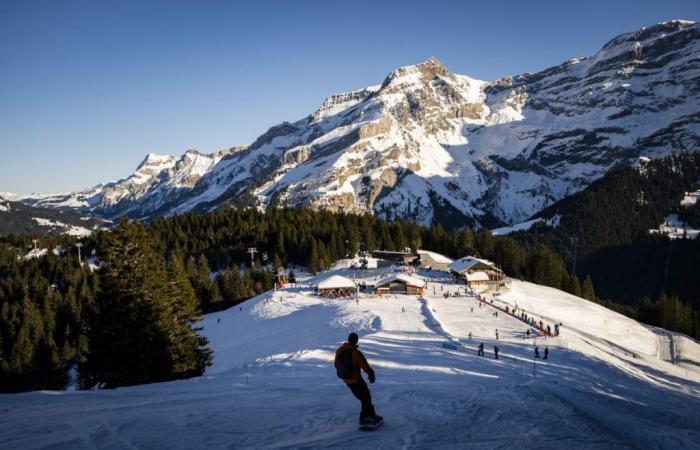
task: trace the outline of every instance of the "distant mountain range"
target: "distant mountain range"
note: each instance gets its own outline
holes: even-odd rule
[[[0,236],[11,234],[45,234],[54,235],[65,234],[79,237],[89,235],[95,230],[110,225],[109,221],[102,219],[81,215],[76,212],[59,210],[52,208],[35,207],[16,201],[12,201],[0,195]]]
[[[131,177],[76,193],[22,196],[23,204],[73,211],[111,219],[121,215],[145,219],[191,211],[207,211],[229,205],[265,208],[272,205],[300,206],[338,211],[376,214],[388,219],[403,218],[426,224],[438,222],[449,227],[465,225],[488,228],[522,222],[556,201],[581,190],[612,169],[633,164],[641,157],[658,158],[674,153],[696,152],[700,141],[700,29],[695,22],[679,20],[658,24],[615,37],[593,56],[572,59],[546,70],[486,82],[450,72],[436,58],[392,71],[381,84],[328,97],[319,109],[299,121],[275,125],[248,146],[236,147],[208,155],[189,149],[182,157],[148,155]]]

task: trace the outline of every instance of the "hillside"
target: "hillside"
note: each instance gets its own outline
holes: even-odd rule
[[[0,196],[0,235],[14,234],[19,235],[39,235],[43,234],[54,235],[66,235],[82,237],[90,234],[95,230],[105,226],[106,221],[92,217],[87,217],[71,211],[64,211],[48,208],[30,206],[18,201],[12,201]]]
[[[436,272],[421,272],[429,281],[424,303],[414,296],[360,297],[358,305],[351,299],[324,300],[311,294],[308,287],[329,274],[302,280],[303,284],[255,297],[240,306],[206,316],[202,325],[214,351],[215,363],[202,378],[106,391],[40,392],[0,396],[4,420],[0,424],[0,447],[12,448],[219,448],[333,447],[338,448],[436,448],[511,448],[516,441],[519,448],[700,448],[700,344],[680,336],[672,348],[666,331],[649,328],[600,306],[550,288],[513,280],[493,305],[516,305],[548,323],[562,322],[561,336],[536,340],[541,349],[550,347],[549,361],[538,361],[533,379],[532,339],[524,339],[525,323],[491,307],[465,295],[443,298],[445,292],[464,292],[464,285],[453,285]],[[355,431],[359,404],[336,377],[332,365],[333,351],[351,329],[360,332],[360,347],[377,372],[377,381],[371,388],[375,405],[387,422],[378,433],[368,434]],[[381,269],[360,274],[369,282],[379,278]],[[476,357],[477,342],[485,342],[486,358]],[[501,349],[501,360],[493,360],[492,349],[497,342]],[[339,263],[331,273],[353,275]],[[443,343],[460,344],[457,350],[442,347]]]
[[[490,228],[521,222],[554,202],[581,190],[612,169],[634,164],[640,156],[658,158],[671,154],[696,152],[700,141],[698,127],[700,27],[693,21],[674,20],[616,36],[591,57],[575,58],[542,71],[486,82],[450,72],[437,58],[391,71],[380,84],[328,97],[318,109],[302,119],[273,126],[249,145],[207,155],[189,151],[180,158],[150,155],[131,177],[73,194],[26,197],[28,204],[68,208],[112,218],[124,214],[145,219],[193,210],[208,211],[229,204],[248,206],[288,205],[359,213],[370,212],[389,219],[404,218],[427,224],[439,222],[448,227],[467,225]]]

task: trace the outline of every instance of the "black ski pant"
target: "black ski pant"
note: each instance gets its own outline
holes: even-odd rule
[[[360,423],[362,423],[366,417],[373,417],[376,415],[374,407],[372,404],[371,395],[367,385],[362,377],[358,382],[347,385],[357,399],[361,401],[361,410],[359,418]]]

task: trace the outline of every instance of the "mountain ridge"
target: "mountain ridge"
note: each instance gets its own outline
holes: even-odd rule
[[[145,219],[191,211],[209,211],[222,206],[299,206],[347,212],[377,214],[388,219],[409,219],[424,224],[442,222],[450,226],[468,225],[485,228],[521,222],[560,199],[577,192],[615,167],[633,164],[640,156],[659,158],[675,152],[695,152],[700,144],[700,83],[700,30],[695,22],[678,20],[658,24],[615,37],[592,56],[574,59],[541,71],[486,82],[450,72],[437,58],[391,71],[380,84],[329,96],[318,109],[302,119],[273,126],[251,144],[200,157],[190,152],[147,170],[141,164],[134,175],[122,180],[64,196],[26,197],[22,201],[33,205],[76,209],[109,218],[124,214]]]

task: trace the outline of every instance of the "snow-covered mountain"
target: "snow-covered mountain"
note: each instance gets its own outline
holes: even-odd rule
[[[629,449],[695,449],[700,448],[700,345],[687,337],[644,325],[598,305],[551,288],[513,280],[492,305],[464,294],[464,285],[454,285],[446,273],[418,271],[428,282],[425,298],[398,294],[383,298],[361,293],[357,304],[352,298],[324,299],[314,295],[311,286],[331,275],[359,276],[358,282],[374,283],[389,268],[355,273],[338,264],[335,270],[312,279],[301,278],[301,285],[271,291],[227,310],[207,315],[202,324],[214,352],[214,363],[203,376],[192,379],[107,390],[26,393],[1,396],[0,447],[16,449],[61,448],[79,449],[166,448],[172,449],[215,448],[410,448]],[[351,330],[360,334],[360,346],[376,373],[376,382],[370,386],[374,405],[386,421],[376,434],[356,431],[360,404],[336,375],[333,365],[334,351]],[[547,325],[561,323],[561,336],[544,338],[523,321],[504,312],[515,307]],[[547,361],[532,358],[535,345],[550,349]],[[484,343],[486,357],[477,356],[478,343]],[[493,347],[500,347],[500,359],[493,358]],[[461,293],[444,299],[443,292]]]
[[[379,85],[329,97],[318,110],[298,121],[274,126],[247,147],[207,156],[189,152],[180,159],[149,156],[132,177],[76,194],[24,200],[48,206],[77,206],[108,217],[124,214],[142,218],[194,210],[205,211],[225,205],[259,206],[286,205],[378,214],[389,219],[400,217],[424,223],[463,224],[491,227],[520,222],[559,199],[585,188],[588,184],[616,167],[632,164],[641,156],[656,158],[676,152],[694,152],[700,145],[700,27],[694,22],[678,20],[659,24],[615,37],[593,56],[573,59],[550,69],[487,82],[449,72],[435,57],[421,64],[396,69]]]
[[[3,193],[0,197],[0,236],[12,234],[37,234],[83,236],[89,235],[94,231],[108,226],[109,222],[102,219],[80,215],[71,211],[63,211],[50,208],[45,208],[30,206],[18,201],[11,195]]]
[[[53,207],[63,209],[77,209],[86,212],[92,212],[102,216],[113,217],[125,214],[135,217],[148,217],[151,212],[160,208],[174,198],[178,198],[183,192],[189,190],[223,158],[245,148],[243,145],[204,155],[196,150],[188,150],[179,158],[166,155],[148,154],[132,175],[125,179],[96,186],[81,192],[23,196],[21,200],[36,206]]]

